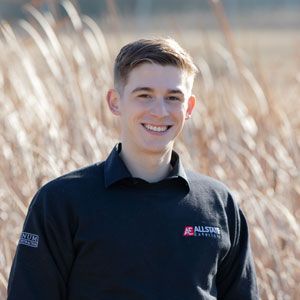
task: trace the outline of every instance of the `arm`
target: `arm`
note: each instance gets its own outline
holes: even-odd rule
[[[217,279],[218,299],[227,300],[231,299],[258,300],[259,298],[257,287],[255,270],[251,251],[247,223],[244,215],[230,195],[229,194],[226,210],[230,235],[231,248],[230,249],[219,265]]]
[[[28,212],[12,266],[8,286],[8,300],[30,299],[32,300],[39,299],[48,300],[52,299],[61,300],[66,299],[66,290],[67,282],[73,259],[72,238],[70,231],[70,226],[67,221],[68,215],[63,216],[63,207],[60,206],[58,201],[49,196],[49,193],[42,188],[35,196],[29,208]]]

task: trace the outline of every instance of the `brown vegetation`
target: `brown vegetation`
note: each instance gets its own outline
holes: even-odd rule
[[[287,57],[284,62],[267,68],[260,60],[250,59],[238,49],[220,8],[215,7],[227,44],[223,46],[205,37],[196,46],[194,38],[191,42],[192,55],[200,68],[200,75],[195,85],[195,92],[200,100],[196,111],[176,146],[178,151],[183,155],[186,166],[220,179],[225,182],[234,190],[237,199],[248,218],[262,299],[277,299],[293,300],[300,299],[298,284],[300,280],[300,232],[299,228],[300,208],[300,175],[299,171],[300,155],[300,136],[299,99],[300,89],[299,56]],[[3,21],[0,30],[0,239],[0,299],[4,297],[9,272],[18,238],[29,203],[36,190],[45,182],[70,170],[104,159],[117,140],[118,135],[116,122],[108,112],[104,101],[105,93],[112,82],[111,73],[112,64],[110,52],[120,45],[112,38],[108,41],[98,25],[90,18],[78,15],[69,2],[63,2],[70,19],[59,29],[34,8],[27,7],[34,22],[20,21],[20,27],[26,34],[21,35]]]

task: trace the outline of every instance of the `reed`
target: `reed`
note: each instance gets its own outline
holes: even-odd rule
[[[200,75],[195,82],[195,93],[201,101],[176,145],[177,151],[183,155],[186,166],[220,179],[232,188],[237,199],[248,218],[262,299],[300,300],[300,292],[297,286],[300,280],[300,232],[299,228],[300,206],[300,175],[299,171],[300,153],[300,120],[298,116],[300,87],[299,82],[299,61],[296,56],[291,58],[295,67],[288,70],[289,77],[279,68],[270,70],[262,64],[244,56],[235,41],[220,2],[212,1],[212,7],[220,24],[220,31],[224,34],[225,45],[213,41],[207,45],[195,48],[192,54],[200,70]],[[109,51],[118,44],[118,40],[107,40],[105,32],[92,19],[77,12],[70,2],[63,2],[69,19],[58,25],[31,6],[26,7],[32,21],[20,20],[17,31],[4,21],[0,27],[0,237],[0,299],[4,298],[8,276],[17,242],[28,206],[35,191],[48,180],[79,167],[104,159],[118,139],[118,124],[108,111],[105,102],[105,94],[112,83],[112,62]],[[272,85],[273,72],[282,77],[283,85]],[[115,7],[110,8],[117,19]]]

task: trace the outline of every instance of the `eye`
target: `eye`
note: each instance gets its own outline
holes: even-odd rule
[[[150,99],[153,97],[149,94],[141,94],[136,97],[146,99]]]
[[[181,101],[181,98],[177,96],[167,96],[166,98],[167,100],[176,101]]]

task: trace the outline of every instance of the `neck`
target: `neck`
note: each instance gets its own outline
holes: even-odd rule
[[[143,179],[149,182],[157,182],[161,180],[167,176],[171,169],[171,164],[170,164],[172,152],[171,148],[163,152],[152,152],[140,154],[136,153],[125,144],[122,143],[122,150],[120,155],[131,174],[135,177]]]

